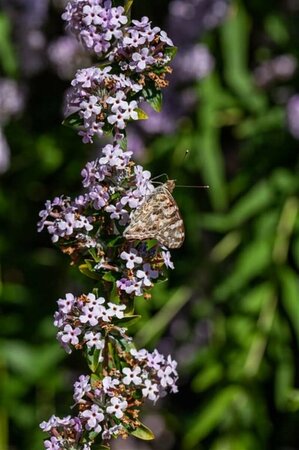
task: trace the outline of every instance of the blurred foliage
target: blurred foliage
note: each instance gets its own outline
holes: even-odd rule
[[[284,1],[266,2],[244,0],[232,2],[227,20],[217,29],[205,34],[203,38],[216,58],[216,67],[213,73],[196,85],[197,107],[193,114],[182,119],[175,134],[158,136],[148,142],[145,165],[156,175],[165,172],[179,184],[210,184],[210,190],[176,188],[175,195],[186,224],[186,243],[180,251],[174,252],[176,270],[169,274],[169,282],[157,286],[150,301],[139,300],[137,307],[143,318],[136,326],[136,338],[140,345],[160,345],[180,360],[181,392],[161,405],[161,413],[174,436],[172,450],[267,450],[299,449],[299,377],[298,368],[299,328],[299,214],[298,143],[287,132],[285,124],[285,106],[274,99],[273,90],[259,89],[254,83],[252,70],[261,61],[277,54],[290,53],[298,57],[298,12],[288,12]],[[66,292],[84,290],[84,278],[68,267],[68,258],[59,254],[51,244],[46,234],[38,235],[36,229],[37,215],[45,200],[61,193],[72,194],[80,190],[80,171],[87,160],[94,157],[92,149],[82,145],[72,131],[61,127],[61,102],[68,83],[60,81],[48,67],[31,79],[23,80],[10,32],[9,19],[0,14],[0,59],[3,75],[17,77],[28,86],[26,111],[21,117],[8,124],[5,131],[12,153],[11,168],[1,179],[0,204],[1,294],[0,341],[0,450],[38,450],[43,444],[37,424],[53,413],[68,414],[72,381],[84,370],[75,356],[66,358],[56,342],[52,318],[56,300]],[[136,4],[136,16],[146,13],[160,23],[167,10],[167,1],[162,1],[160,11],[155,3]],[[282,86],[294,93],[299,88],[299,76]],[[59,24],[59,17],[52,14],[49,20]],[[163,442],[152,444],[154,448],[166,448]]]

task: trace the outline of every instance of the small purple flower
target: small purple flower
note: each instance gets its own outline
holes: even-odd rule
[[[102,428],[103,427],[99,424],[104,421],[104,416],[103,411],[98,405],[94,404],[93,403],[90,410],[88,409],[80,413],[80,417],[86,420],[86,424],[85,426],[87,430],[92,430],[98,433],[101,432]]]
[[[56,437],[52,436],[49,440],[44,441],[44,446],[46,450],[61,450],[61,441],[59,441]]]
[[[128,405],[127,401],[122,398],[114,397],[112,397],[109,405],[106,409],[106,411],[108,414],[116,416],[120,420],[123,416],[126,409]]]
[[[105,342],[100,332],[96,333],[95,333],[91,331],[86,333],[85,333],[84,337],[85,343],[88,348],[96,348],[97,350],[101,350],[104,348],[105,344]]]
[[[65,297],[65,299],[59,299],[57,302],[59,307],[59,311],[65,314],[66,314],[70,313],[75,302],[75,298],[72,293],[67,293]]]
[[[90,190],[88,195],[90,200],[92,201],[93,205],[96,210],[99,210],[103,208],[107,205],[109,199],[109,195],[106,188],[101,185],[94,185]]]
[[[114,114],[115,113],[120,109],[121,109],[127,104],[126,100],[126,96],[124,92],[122,91],[118,91],[115,96],[111,97],[113,96],[108,97],[106,101],[107,104],[111,105],[111,110]]]
[[[88,324],[92,326],[96,326],[98,323],[101,316],[101,309],[104,308],[100,306],[98,307],[94,307],[84,306],[82,309],[82,313],[79,317],[81,324]]]
[[[84,168],[81,172],[82,177],[83,179],[82,183],[84,187],[88,187],[95,184],[100,182],[103,181],[108,174],[108,171],[106,166],[101,164],[98,160],[88,162]]]
[[[86,119],[88,119],[93,116],[96,115],[100,114],[102,108],[98,103],[98,99],[96,96],[92,95],[86,100],[81,102],[79,106],[80,106],[81,112],[80,110],[80,115]]]
[[[150,54],[150,52],[148,48],[144,48],[139,52],[134,52],[132,56],[132,60],[129,65],[131,69],[131,70],[135,70],[138,72],[143,72],[147,66],[148,66],[152,65],[155,61],[155,60]]]
[[[106,212],[110,213],[110,218],[113,219],[119,220],[120,225],[125,225],[128,223],[129,219],[129,215],[127,211],[128,210],[123,209],[123,206],[120,201],[115,206],[113,205],[108,205],[105,209]]]
[[[64,328],[62,332],[59,332],[57,336],[58,336],[60,341],[65,344],[77,345],[79,342],[78,336],[81,334],[81,329],[78,327],[73,328],[71,325],[67,324]]]
[[[150,380],[145,380],[144,383],[145,387],[142,389],[142,393],[144,397],[149,398],[149,400],[156,402],[159,397],[159,392],[158,385]]]
[[[137,296],[141,296],[143,292],[142,289],[142,283],[141,281],[133,280],[123,278],[119,280],[117,280],[116,284],[119,289],[124,291],[128,294],[133,294],[133,293]]]
[[[148,287],[150,287],[152,284],[151,279],[155,279],[158,278],[159,274],[160,273],[156,270],[151,269],[150,263],[149,265],[148,263],[143,265],[143,270],[138,270],[136,274],[137,278],[141,279],[144,285]]]
[[[109,394],[109,391],[115,389],[120,383],[118,379],[113,379],[113,378],[109,376],[105,376],[102,381],[103,385],[103,389],[105,393]]]
[[[125,129],[126,125],[126,120],[127,122],[130,118],[130,116],[128,112],[124,111],[124,112],[119,110],[114,114],[108,115],[107,120],[109,124],[113,125],[119,129],[121,130]]]
[[[87,393],[91,391],[90,378],[90,376],[86,375],[82,375],[78,378],[80,379],[74,383],[74,392],[73,397],[76,403],[79,403]]]
[[[171,367],[167,366],[168,367],[159,370],[158,373],[158,377],[160,378],[160,382],[162,386],[162,387],[167,388],[165,387],[171,386],[175,384],[175,380],[174,379],[171,375],[173,374],[173,371]]]
[[[51,431],[52,428],[62,427],[66,427],[71,425],[72,424],[72,420],[71,416],[67,416],[63,418],[60,418],[54,415],[52,415],[48,421],[49,422],[44,421],[41,423],[40,424],[40,428],[44,431],[48,432]]]
[[[129,253],[124,251],[120,254],[121,260],[122,258],[125,262],[126,260],[126,266],[128,269],[132,269],[134,268],[136,264],[142,264],[143,260],[139,255],[138,257],[138,253],[136,249],[132,248]]]
[[[122,369],[122,372],[125,376],[122,380],[124,384],[128,385],[132,383],[136,385],[140,385],[142,382],[142,378],[138,375],[141,375],[141,368],[138,366],[133,369],[133,370],[127,367]]]
[[[115,317],[119,319],[122,319],[124,316],[124,311],[126,308],[126,306],[124,305],[118,305],[114,303],[108,302],[109,309],[107,311],[107,315],[111,317]]]
[[[167,268],[174,269],[174,265],[172,261],[171,260],[171,255],[169,251],[168,250],[164,250],[162,251],[162,255],[164,262],[164,263]]]

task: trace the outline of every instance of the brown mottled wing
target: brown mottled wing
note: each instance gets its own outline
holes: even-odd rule
[[[130,223],[124,232],[124,237],[129,240],[136,240],[157,239],[163,245],[171,249],[178,248],[182,245],[185,235],[183,222],[177,205],[166,184],[156,188],[144,203],[136,210],[131,219]]]

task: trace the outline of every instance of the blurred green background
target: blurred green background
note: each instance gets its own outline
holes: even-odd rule
[[[113,448],[121,450],[292,450],[299,449],[299,281],[299,198],[298,159],[299,141],[299,46],[299,0],[266,1],[180,0],[142,2],[135,0],[133,16],[149,15],[155,24],[165,27],[179,49],[169,89],[165,92],[165,105],[161,115],[130,129],[129,140],[138,160],[156,175],[166,172],[180,184],[210,184],[210,190],[176,188],[175,195],[186,224],[186,241],[182,249],[172,252],[176,270],[169,274],[169,281],[157,286],[150,301],[138,299],[137,308],[144,317],[135,329],[137,345],[172,353],[179,362],[180,392],[150,408],[145,407],[145,420],[157,434],[157,440],[151,443],[121,441]],[[43,447],[38,424],[52,414],[67,415],[72,401],[72,382],[87,370],[79,355],[66,356],[56,341],[52,319],[57,299],[67,292],[86,292],[91,286],[52,245],[47,233],[37,234],[38,213],[45,201],[63,193],[73,195],[81,191],[80,172],[86,161],[95,158],[102,143],[84,147],[74,132],[61,126],[64,94],[76,69],[91,63],[70,37],[65,37],[60,17],[65,1],[61,0],[2,0],[0,15],[0,231],[1,270],[0,293],[0,450],[37,450]]]

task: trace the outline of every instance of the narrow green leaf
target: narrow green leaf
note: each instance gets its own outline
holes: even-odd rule
[[[195,378],[193,379],[192,384],[193,391],[197,392],[201,392],[207,389],[211,386],[218,382],[222,378],[223,374],[223,369],[222,365],[218,364],[215,364],[217,363],[209,365],[206,369],[201,370]]]
[[[260,275],[272,262],[272,243],[270,240],[266,241],[265,239],[258,239],[246,245],[247,246],[239,256],[238,260],[236,262],[234,272],[227,278],[216,288],[215,293],[216,297],[220,300],[224,300],[231,295],[239,291],[249,282]]]
[[[126,16],[127,15],[128,15],[132,7],[134,0],[125,0],[124,8]]]
[[[91,371],[94,373],[96,372],[99,365],[100,364],[99,359],[101,351],[100,350],[92,349],[88,352],[87,357],[87,359],[88,365]]]
[[[171,60],[176,56],[178,49],[176,46],[171,46],[173,47],[166,47],[165,50],[165,55],[171,58]]]
[[[74,113],[70,115],[63,120],[62,125],[73,129],[77,129],[82,126],[83,126],[83,119],[79,117],[78,112],[74,112]]]
[[[115,247],[117,245],[122,243],[123,241],[123,237],[121,236],[117,236],[117,237],[112,239],[108,242],[107,247]]]
[[[98,274],[90,270],[90,269],[87,264],[81,264],[79,267],[80,272],[90,278],[96,280],[100,280],[102,277]]]
[[[91,385],[94,386],[99,380],[100,382],[100,377],[94,373],[92,373],[91,376]]]
[[[184,443],[184,447],[188,449],[194,447],[214,429],[222,422],[227,415],[227,413],[232,403],[238,399],[239,395],[243,394],[241,388],[236,386],[230,386],[216,393],[215,397],[209,400],[208,404],[204,405],[193,421],[185,436]]]
[[[152,240],[148,240],[146,241],[146,245],[147,251],[148,251],[155,247],[157,244],[157,240],[155,239],[150,239]]]
[[[0,63],[7,75],[14,76],[16,75],[18,66],[16,54],[14,49],[11,43],[11,25],[8,19],[4,14],[0,14]]]
[[[117,278],[115,274],[111,272],[108,272],[102,276],[102,279],[106,281],[114,283],[115,282]]]
[[[121,327],[127,327],[131,326],[137,322],[141,317],[140,315],[129,315],[131,316],[126,316],[121,319],[115,319],[114,322],[117,325]]]
[[[142,96],[143,95],[145,99],[156,112],[160,112],[162,108],[162,102],[163,98],[162,95],[161,90],[160,90],[153,86],[149,86],[145,88],[144,88],[142,92]]]
[[[144,120],[148,119],[148,115],[140,108],[136,108],[135,111],[136,111],[138,115],[138,119],[140,120]]]
[[[153,440],[155,437],[152,431],[147,427],[143,424],[140,424],[140,426],[130,433],[133,436],[139,439],[148,441],[149,440]]]
[[[191,293],[190,288],[183,286],[175,291],[165,304],[161,310],[151,319],[146,323],[145,323],[136,336],[136,340],[140,346],[144,346],[151,342],[155,337],[159,336],[168,325],[181,308],[189,301]]]
[[[298,274],[291,269],[287,267],[282,267],[279,271],[279,276],[281,284],[282,292],[282,304],[289,319],[292,325],[297,338],[297,342],[299,345],[299,285]]]
[[[221,40],[225,65],[224,70],[227,83],[240,98],[245,106],[252,112],[259,112],[264,109],[266,102],[265,96],[255,88],[249,68],[248,55],[250,54],[249,49],[249,41],[251,24],[249,17],[245,8],[241,2],[236,2],[234,13],[230,15],[229,20],[225,21],[221,29]]]

